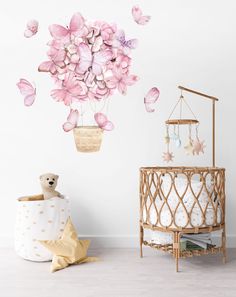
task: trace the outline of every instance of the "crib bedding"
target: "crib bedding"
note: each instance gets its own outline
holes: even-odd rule
[[[212,226],[215,222],[220,223],[222,218],[221,213],[221,208],[216,195],[214,204],[209,198],[209,195],[215,195],[212,191],[212,185],[210,181],[203,187],[201,181],[197,180],[191,180],[191,187],[186,185],[186,180],[181,178],[176,179],[175,183],[175,187],[170,188],[171,180],[163,176],[161,187],[159,194],[155,199],[156,200],[148,203],[143,211],[143,221],[155,226],[174,228],[178,227],[189,228],[197,227]],[[177,192],[181,194],[181,204]],[[167,202],[165,199],[167,196]],[[189,220],[187,213],[189,214]]]

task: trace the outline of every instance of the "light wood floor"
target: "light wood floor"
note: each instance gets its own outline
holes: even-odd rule
[[[236,250],[228,250],[228,263],[223,266],[220,255],[196,257],[189,259],[184,259],[180,261],[180,268],[181,272],[176,273],[174,260],[171,256],[162,252],[144,248],[144,259],[139,259],[139,251],[135,249],[116,249],[92,250],[89,254],[100,256],[100,262],[84,264],[67,268],[53,274],[49,272],[50,263],[37,263],[24,260],[18,257],[13,250],[7,249],[0,249],[0,297],[132,297],[176,297],[180,296],[203,297],[231,297],[236,296]]]

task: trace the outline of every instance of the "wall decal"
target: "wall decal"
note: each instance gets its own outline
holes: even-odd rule
[[[142,10],[137,6],[133,6],[132,11],[132,15],[135,22],[140,25],[145,25],[150,21],[151,17],[152,16],[144,16]]]
[[[56,87],[51,91],[51,96],[55,101],[63,103],[70,110],[66,121],[63,125],[64,132],[68,132],[76,128],[80,125],[86,129],[86,135],[91,132],[93,136],[93,142],[95,135],[99,135],[100,140],[102,133],[96,133],[83,124],[86,118],[88,109],[92,112],[96,126],[93,126],[95,130],[99,129],[110,131],[114,128],[113,122],[108,121],[107,117],[103,112],[104,108],[108,113],[108,99],[113,95],[116,90],[124,96],[127,92],[127,87],[132,86],[138,79],[137,75],[130,74],[131,58],[132,50],[136,48],[138,43],[137,39],[126,39],[124,31],[117,28],[116,24],[109,24],[103,21],[86,21],[80,13],[75,13],[72,17],[67,27],[56,24],[50,25],[49,29],[52,39],[46,44],[50,47],[47,52],[48,60],[41,63],[38,68],[38,72],[45,72],[49,73],[54,82]],[[81,135],[81,127],[78,133],[73,134]],[[80,149],[77,144],[78,151],[85,151]]]
[[[31,20],[27,22],[25,31],[24,32],[24,36],[27,38],[29,38],[35,35],[38,31],[38,21],[36,20]]]
[[[17,87],[18,87],[21,93],[24,97],[24,102],[25,106],[30,106],[34,103],[36,95],[36,89],[28,80],[21,78],[19,82],[17,83]]]
[[[159,89],[155,87],[154,87],[150,89],[144,98],[144,102],[145,106],[147,112],[151,112],[150,113],[155,111],[156,110],[152,108],[152,105],[156,102],[159,97],[160,93]]]

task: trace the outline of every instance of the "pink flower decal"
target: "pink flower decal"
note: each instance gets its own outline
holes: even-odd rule
[[[24,32],[24,36],[27,38],[29,38],[35,35],[38,31],[38,21],[34,20],[30,20],[29,22],[28,20],[26,27],[27,27],[25,31]]]
[[[24,97],[24,102],[25,106],[30,106],[34,103],[36,95],[36,90],[35,88],[28,80],[21,78],[19,82],[17,83],[17,87],[18,87],[21,93]]]
[[[104,130],[109,131],[113,130],[114,128],[114,126],[112,122],[108,120],[105,114],[101,113],[95,113],[94,118],[99,127]]]
[[[75,128],[77,125],[79,115],[78,110],[75,110],[71,109],[69,114],[67,118],[67,121],[63,124],[63,128],[65,132],[68,132]]]
[[[144,25],[148,23],[151,18],[150,16],[144,16],[141,9],[137,6],[133,6],[132,11],[132,15],[135,22],[140,25]]]
[[[104,119],[105,115],[101,113],[96,113],[96,102],[104,101],[103,108],[106,108],[106,99],[111,96],[117,91],[123,95],[127,93],[128,87],[133,85],[138,80],[137,76],[130,73],[131,63],[132,65],[131,50],[136,48],[137,44],[137,39],[126,40],[124,30],[118,30],[116,25],[101,21],[95,21],[93,22],[85,20],[80,13],[75,13],[72,17],[68,26],[62,26],[58,24],[49,25],[49,29],[52,39],[46,44],[50,47],[47,53],[47,58],[38,66],[38,71],[48,73],[53,80],[56,86],[51,92],[51,97],[58,102],[62,102],[71,110],[79,110],[81,107],[80,116],[90,114],[85,112],[87,108],[91,108],[94,116],[98,119],[98,124],[105,130],[109,130],[113,129],[113,124],[109,121]],[[70,131],[69,127],[71,122],[67,120],[65,131]],[[79,108],[75,105],[79,103]],[[102,123],[101,119],[105,120]]]
[[[160,93],[159,89],[155,87],[154,87],[150,89],[147,94],[144,98],[144,102],[145,106],[147,112],[153,112],[156,110],[151,107],[155,102],[156,102],[159,97]]]

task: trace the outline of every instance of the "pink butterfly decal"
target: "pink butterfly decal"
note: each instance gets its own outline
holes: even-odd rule
[[[93,74],[97,75],[101,75],[104,66],[111,60],[113,56],[111,51],[109,50],[102,50],[93,54],[91,50],[88,45],[84,43],[80,43],[78,50],[80,59],[77,67],[76,68],[76,72],[80,74],[84,73],[91,67]]]
[[[151,16],[144,16],[141,9],[137,6],[133,6],[132,11],[133,18],[136,23],[140,25],[144,25],[148,23],[151,18]]]
[[[79,95],[84,95],[86,91],[87,93],[87,88],[83,82],[77,80],[73,73],[68,73],[63,81],[62,85],[60,89],[54,89],[51,91],[51,95],[53,99],[60,102],[64,102],[65,105],[69,106],[72,102],[76,101]]]
[[[100,113],[95,113],[94,118],[99,127],[104,130],[109,131],[113,130],[114,128],[114,126],[112,122],[108,120],[105,114],[98,112]]]
[[[28,81],[25,79],[20,79],[20,80],[17,84],[17,86],[19,89],[21,93],[24,97],[24,105],[26,106],[30,106],[34,103],[36,95],[36,90],[34,86]]]
[[[68,27],[66,28],[60,25],[54,24],[49,26],[49,31],[53,38],[58,39],[63,39],[71,35],[71,34],[76,35],[80,35],[80,36],[84,35],[88,31],[84,25],[84,19],[81,15],[80,13],[75,13],[72,17],[70,21],[69,28]]]
[[[26,27],[27,27],[25,31],[24,32],[24,36],[27,38],[29,38],[36,34],[38,31],[38,21],[34,20],[30,20],[29,22],[28,20]]]
[[[51,48],[48,53],[48,55],[52,60],[43,62],[39,65],[38,70],[40,72],[49,72],[54,75],[55,74],[58,72],[58,68],[60,68],[61,69],[66,67],[65,61],[66,55],[66,54],[65,50],[58,50],[55,48]]]
[[[138,79],[139,78],[135,75],[131,75],[127,73],[123,73],[123,72],[122,68],[115,68],[111,71],[113,72],[113,76],[109,77],[106,79],[106,83],[107,87],[113,89],[113,88],[117,88],[119,92],[123,95],[126,95],[127,90],[127,86],[132,86]]]
[[[122,48],[127,55],[130,51],[130,49],[134,49],[136,48],[138,44],[138,40],[137,39],[133,39],[127,40],[125,38],[125,34],[123,30],[119,30],[116,34],[116,40],[115,40],[113,45],[119,48]]]
[[[153,112],[156,110],[152,108],[151,109],[151,105],[155,103],[159,97],[160,93],[159,89],[155,87],[154,87],[150,89],[147,94],[144,98],[144,102],[145,106],[147,112]]]
[[[63,124],[63,128],[65,132],[68,132],[75,128],[77,125],[79,114],[78,110],[74,109],[76,110],[71,109],[69,114],[67,118],[67,122],[66,122]]]

